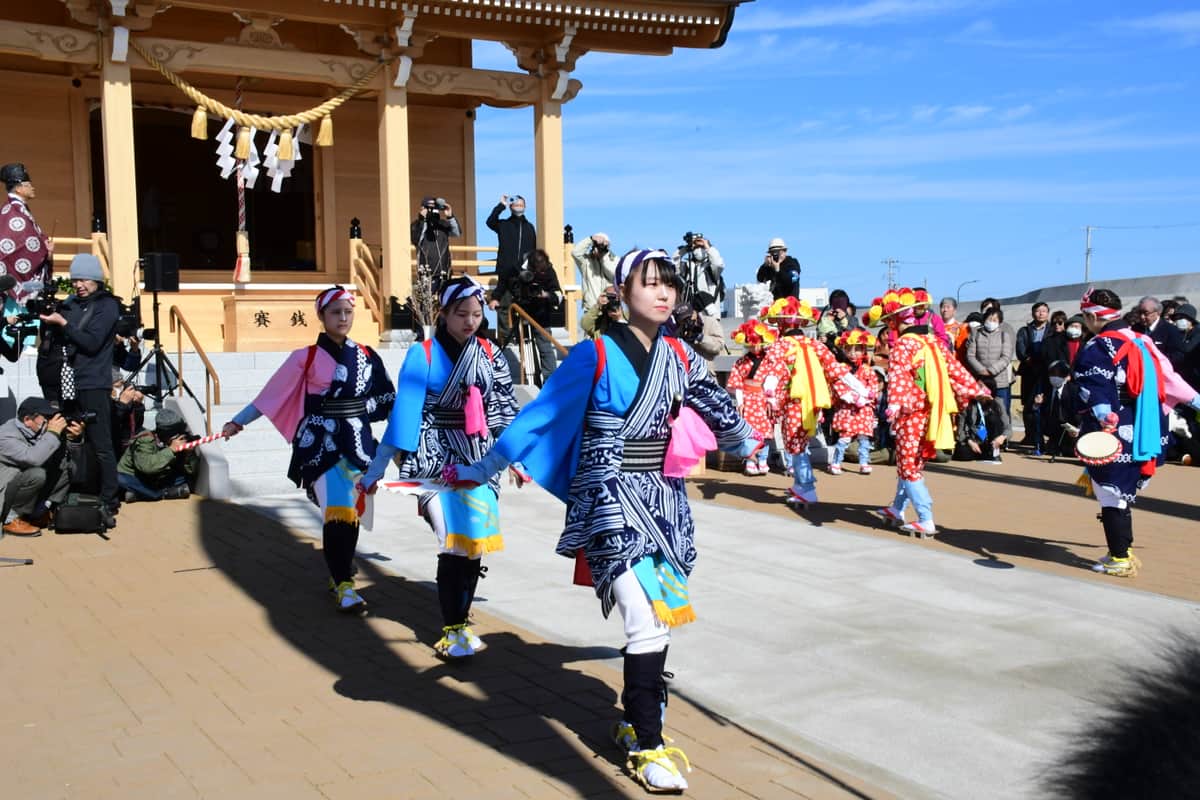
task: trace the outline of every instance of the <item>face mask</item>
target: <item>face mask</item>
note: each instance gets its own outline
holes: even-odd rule
[[[516,217],[520,217],[524,216],[524,209],[518,210],[510,208],[512,216]]]
[[[994,321],[987,321],[984,326],[987,331],[992,332],[996,331],[1000,326],[998,322]]]
[[[1068,327],[1066,330],[1066,334],[1069,338],[1076,339],[1081,337],[1082,333],[1082,329],[1079,327]]]
[[[1175,325],[1181,330],[1185,331],[1189,330],[1192,326],[1191,321],[1185,318],[1175,320]]]
[[[1066,379],[1065,377],[1058,377],[1053,376],[1049,377],[1050,384],[1055,388],[1059,388],[1065,383]]]
[[[977,321],[972,321],[967,324],[971,330],[977,330],[981,325],[981,323]]]

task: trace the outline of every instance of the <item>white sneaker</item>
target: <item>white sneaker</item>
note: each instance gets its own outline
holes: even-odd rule
[[[635,780],[651,793],[680,792],[688,788],[688,784],[673,761],[672,756],[680,758],[689,772],[691,771],[690,763],[681,748],[660,746],[653,750],[631,751],[627,764]]]
[[[873,470],[872,466],[868,464],[860,465],[860,474],[867,475],[872,474]]]
[[[911,535],[916,536],[922,539],[931,539],[938,532],[932,520],[925,521],[915,520],[913,522],[902,525],[900,530]]]
[[[828,466],[828,470],[831,475],[843,475],[843,469],[841,465],[836,463],[830,463]]]
[[[462,633],[466,641],[474,652],[478,652],[486,648],[486,644],[480,637],[475,634],[469,626],[464,624],[462,629]]]
[[[891,527],[901,527],[906,523],[902,513],[889,506],[876,509],[873,513],[883,521],[886,526]]]
[[[757,463],[758,462],[748,460],[744,462],[744,467],[743,471],[746,476],[756,476],[760,474]]]

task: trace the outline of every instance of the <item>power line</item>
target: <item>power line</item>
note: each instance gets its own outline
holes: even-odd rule
[[[1096,226],[1098,225],[1086,226],[1094,230],[1152,230],[1200,227],[1200,222],[1189,222],[1187,223],[1164,224],[1154,225],[1120,226]]]

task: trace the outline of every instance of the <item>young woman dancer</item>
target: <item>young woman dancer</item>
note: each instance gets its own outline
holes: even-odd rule
[[[862,384],[866,390],[866,396],[851,402],[839,398],[835,403],[832,427],[838,436],[829,464],[830,474],[842,475],[842,463],[847,449],[852,440],[857,438],[859,470],[860,474],[870,474],[872,470],[870,459],[873,438],[877,427],[876,402],[879,398],[880,386],[879,376],[875,372],[870,354],[876,343],[876,337],[864,329],[856,328],[842,332],[837,340],[838,347],[854,369],[853,374]]]
[[[483,318],[484,290],[474,279],[466,275],[443,284],[435,336],[409,349],[399,376],[396,402],[375,459],[362,481],[365,491],[372,491],[391,460],[399,454],[400,479],[440,479],[447,465],[468,465],[483,456],[517,412],[508,364],[499,347],[476,335]],[[469,628],[468,619],[481,570],[483,553],[501,550],[503,543],[497,529],[449,530],[443,502],[459,500],[432,489],[419,495],[418,510],[433,530],[438,543],[437,585],[445,635],[434,646],[439,655],[453,659],[471,656],[485,645]],[[493,477],[488,483],[493,498],[483,498],[490,505],[499,491],[499,481]]]
[[[360,611],[366,604],[355,590],[353,561],[361,520],[367,505],[355,485],[375,454],[376,444],[369,423],[387,418],[395,398],[394,387],[377,352],[353,341],[348,336],[354,320],[354,295],[338,285],[322,291],[315,300],[316,312],[324,327],[315,344],[292,352],[255,399],[222,428],[225,439],[231,438],[259,416],[266,416],[293,446],[288,475],[321,509],[323,517],[323,551],[338,609],[345,612]]]
[[[1114,434],[1120,443],[1120,454],[1109,464],[1087,466],[1085,474],[1101,508],[1100,516],[1109,552],[1094,565],[1092,570],[1119,577],[1135,576],[1140,562],[1132,554],[1133,531],[1131,505],[1161,464],[1168,431],[1166,415],[1174,405],[1185,404],[1200,410],[1200,395],[1177,375],[1167,359],[1146,335],[1134,332],[1122,318],[1121,301],[1115,292],[1104,288],[1089,290],[1080,301],[1085,325],[1095,335],[1079,350],[1071,376],[1084,412],[1080,424],[1080,436],[1100,430]]]
[[[582,554],[605,616],[616,607],[625,623],[623,720],[614,727],[614,737],[628,752],[628,766],[635,779],[651,791],[680,791],[688,786],[671,757],[687,758],[676,748],[664,748],[662,732],[666,689],[663,673],[672,626],[693,620],[686,586],[696,558],[693,523],[682,477],[671,477],[677,445],[699,431],[692,425],[701,418],[721,448],[747,459],[761,444],[752,427],[738,416],[728,393],[711,377],[706,362],[687,345],[660,332],[676,305],[676,271],[663,249],[627,253],[618,263],[615,282],[628,309],[628,324],[611,324],[599,339],[578,344],[531,403],[524,408],[486,457],[457,473],[458,480],[482,483],[513,461],[523,461],[533,479],[566,503],[566,521],[556,552],[573,559]]]
[[[885,414],[896,442],[897,490],[892,504],[875,512],[883,521],[915,536],[930,538],[936,533],[932,510],[933,501],[923,478],[924,463],[940,449],[954,448],[954,432],[951,415],[975,397],[989,396],[988,389],[975,380],[927,325],[917,325],[914,308],[931,303],[927,293],[902,287],[876,299],[868,315],[874,316],[875,306],[880,308],[879,316],[896,335],[889,357],[887,377],[888,404]],[[918,515],[913,523],[905,523],[904,508],[911,501]]]
[[[775,393],[786,388],[786,376],[776,363],[766,357],[766,349],[776,341],[777,335],[773,329],[759,320],[747,320],[732,333],[733,341],[746,347],[746,353],[733,364],[725,387],[734,397],[738,412],[768,443],[773,437],[779,414]],[[763,446],[755,457],[744,462],[744,473],[751,476],[769,474],[768,459],[768,446]]]

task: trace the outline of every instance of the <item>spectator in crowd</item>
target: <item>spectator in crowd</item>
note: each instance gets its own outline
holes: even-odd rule
[[[944,328],[948,338],[951,343],[952,348],[957,344],[959,330],[964,325],[956,319],[957,308],[958,304],[955,298],[947,296],[940,301],[939,309]]]
[[[418,267],[428,271],[432,282],[432,291],[436,294],[442,284],[451,274],[450,238],[457,238],[462,234],[451,205],[445,199],[425,196],[417,217],[411,225],[411,240],[417,251]]]
[[[723,275],[725,263],[720,253],[702,233],[687,232],[684,237],[684,244],[679,247],[673,259],[682,285],[680,300],[689,302],[709,317],[717,320],[721,317],[720,303],[724,300],[725,290]],[[711,299],[707,306],[696,305],[696,295],[702,293]]]
[[[592,339],[596,339],[606,331],[609,325],[625,323],[619,292],[611,284],[600,297],[596,304],[587,310],[582,319],[581,325],[586,335]]]
[[[511,335],[508,312],[513,300],[511,288],[526,260],[536,247],[536,230],[525,216],[526,202],[524,197],[517,195],[511,198],[505,193],[486,219],[486,226],[497,234],[496,285],[487,304],[497,315],[497,338],[502,345],[507,345]],[[506,353],[513,376],[517,375],[516,360]],[[508,217],[501,219],[500,214],[507,207],[510,213]]]
[[[54,508],[66,500],[70,481],[70,458],[66,441],[78,442],[83,434],[84,425],[79,422],[68,422],[48,401],[39,397],[30,397],[21,402],[15,417],[0,425],[0,491],[4,491],[0,519],[4,520],[3,533],[20,536],[33,536],[52,523]]]
[[[828,305],[823,309],[816,327],[816,335],[830,348],[836,352],[836,341],[839,336],[846,331],[860,327],[858,319],[854,315],[847,292],[842,289],[834,289],[830,294]]]
[[[709,363],[712,372],[712,362],[717,356],[728,352],[723,330],[718,320],[704,313],[701,309],[712,306],[714,300],[707,293],[701,292],[694,296],[693,300],[677,304],[672,317],[667,326],[671,333],[686,342]]]
[[[1043,399],[1043,422],[1047,439],[1046,453],[1051,456],[1071,455],[1075,452],[1074,442],[1079,432],[1077,411],[1078,403],[1075,393],[1076,387],[1070,382],[1071,365],[1063,360],[1057,359],[1047,363],[1047,391]]]
[[[114,339],[113,360],[114,380],[122,373],[131,373],[138,369],[141,359],[141,345],[136,325],[127,320],[119,319]]]
[[[1133,326],[1137,332],[1146,334],[1177,369],[1181,362],[1181,353],[1182,336],[1178,328],[1162,318],[1162,305],[1158,299],[1152,296],[1145,296],[1139,301],[1136,311],[1137,322]]]
[[[197,449],[185,446],[194,439],[181,415],[172,409],[164,408],[157,412],[154,431],[142,430],[135,435],[124,453],[118,466],[120,487],[125,491],[125,502],[188,498],[198,470],[200,459]]]
[[[916,316],[916,325],[923,325],[928,327],[930,331],[936,335],[948,349],[953,348],[953,340],[947,332],[941,315],[933,312],[929,305],[918,305],[913,309]],[[928,296],[927,290],[923,287],[913,287],[913,292],[921,292]]]
[[[1001,306],[999,300],[993,297],[988,297],[981,301],[979,308],[981,314],[985,313],[990,308],[1000,308]]]
[[[1011,418],[1011,385],[1013,378],[1012,362],[1015,354],[1015,334],[1009,324],[1003,322],[1003,312],[998,306],[989,306],[983,314],[983,324],[968,340],[966,351],[966,365],[972,374],[1002,403],[1005,414]]]
[[[496,288],[511,298],[511,302],[516,304],[530,315],[537,324],[548,331],[553,324],[555,313],[562,304],[563,296],[557,274],[546,251],[535,248],[507,287],[503,287],[498,283]],[[557,367],[557,353],[553,342],[547,337],[531,328],[533,343],[537,352],[537,369],[534,374],[534,381],[540,386]],[[506,348],[504,354],[509,363],[513,375],[519,375],[519,361],[513,357],[510,350]]]
[[[787,245],[783,239],[777,237],[770,240],[765,258],[757,271],[756,282],[770,285],[773,300],[782,299],[791,296],[799,297],[801,268],[797,260],[789,255]]]
[[[1171,298],[1161,302],[1162,307],[1161,314],[1163,319],[1169,321],[1173,321],[1175,313],[1181,303],[1187,300]]]
[[[50,276],[53,242],[40,228],[27,204],[37,196],[36,189],[23,163],[9,163],[0,168],[0,178],[5,184],[7,197],[0,206],[0,274],[12,275],[15,284],[6,290],[13,304],[5,303],[5,314],[23,310],[26,300],[36,293],[27,283],[48,280]]]
[[[601,231],[574,245],[571,253],[575,266],[579,273],[583,307],[585,314],[597,304],[614,281],[617,258],[611,250],[611,244],[608,236]]]
[[[1055,361],[1064,361],[1070,368],[1074,363],[1075,358],[1083,344],[1092,336],[1084,324],[1083,316],[1078,314],[1067,319],[1061,329],[1048,334],[1043,344],[1041,356],[1044,365],[1047,366]]]
[[[117,379],[113,384],[112,395],[113,404],[112,427],[114,454],[123,454],[136,433],[142,429],[145,415],[144,395],[136,386]]]
[[[956,336],[954,349],[957,359],[964,364],[966,363],[966,349],[969,338],[983,325],[983,317],[980,312],[974,311],[969,313],[963,322]]]
[[[115,528],[115,515],[119,507],[116,454],[113,448],[112,419],[112,371],[115,330],[120,314],[120,302],[103,286],[104,278],[99,259],[90,252],[73,256],[70,268],[70,277],[73,295],[62,302],[62,311],[40,316],[44,340],[49,339],[62,355],[60,378],[62,407],[66,412],[80,412],[90,417],[84,431],[87,445],[95,456],[99,471],[99,493],[105,526]]]
[[[1045,394],[1045,379],[1042,349],[1046,338],[1052,331],[1049,325],[1050,310],[1047,303],[1038,302],[1033,304],[1031,311],[1032,319],[1020,328],[1016,337],[1016,357],[1018,361],[1017,371],[1021,378],[1020,395],[1022,406],[1022,416],[1025,434],[1022,444],[1033,447],[1035,456],[1042,451],[1042,436],[1039,404],[1034,399]]]
[[[1181,360],[1181,375],[1194,387],[1200,390],[1200,377],[1197,373],[1197,360],[1200,355],[1200,328],[1197,323],[1196,310],[1193,305],[1185,303],[1177,307],[1174,316],[1174,323],[1182,335],[1180,344]]]
[[[960,460],[974,460],[992,464],[1001,464],[1001,451],[1011,434],[1010,422],[1002,404],[992,397],[978,397],[973,399],[956,415],[956,438],[955,459]]]

